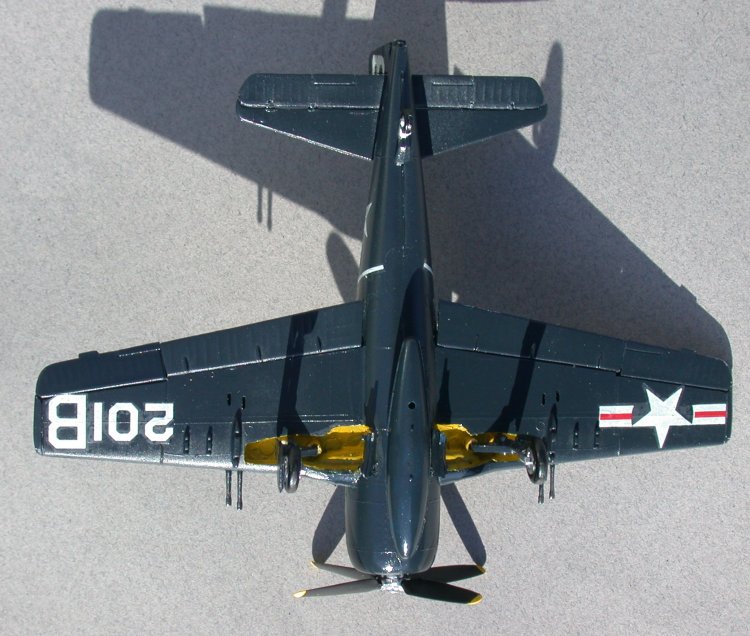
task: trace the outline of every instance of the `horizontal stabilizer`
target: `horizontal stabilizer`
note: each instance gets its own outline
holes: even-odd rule
[[[361,75],[317,75],[257,74],[249,77],[242,86],[237,103],[237,113],[241,120],[345,153],[370,159],[372,155],[383,86],[383,76]]]
[[[541,88],[534,79],[525,77],[480,77],[447,75],[439,76],[414,75],[413,86],[421,152],[423,156],[435,155],[456,148],[487,139],[501,133],[530,125],[544,118],[547,109]]]

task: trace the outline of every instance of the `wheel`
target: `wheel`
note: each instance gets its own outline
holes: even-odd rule
[[[301,469],[301,449],[295,444],[291,443],[287,445],[286,466],[286,477],[285,490],[289,493],[294,493],[297,489],[299,484]]]
[[[543,440],[539,438],[534,438],[529,447],[530,455],[531,453],[530,461],[525,462],[528,475],[533,484],[543,483],[547,480],[549,462],[547,450]]]
[[[285,490],[287,479],[289,458],[287,453],[285,451],[285,445],[280,442],[277,442],[277,485],[280,493]]]
[[[297,490],[299,483],[301,471],[301,460],[302,456],[301,449],[297,445],[292,442],[286,444],[279,442],[277,448],[277,483],[279,492],[293,493]]]

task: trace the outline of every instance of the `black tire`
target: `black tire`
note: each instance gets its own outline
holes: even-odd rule
[[[286,458],[287,462],[286,467],[286,480],[285,487],[287,493],[295,493],[299,484],[301,469],[301,449],[295,444],[291,443],[286,446]]]
[[[287,478],[289,470],[289,458],[286,452],[285,445],[279,442],[277,444],[277,481],[278,489],[280,493],[286,490]]]

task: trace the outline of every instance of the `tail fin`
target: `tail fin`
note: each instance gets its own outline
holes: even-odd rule
[[[538,122],[546,116],[547,109],[541,88],[534,79],[524,77],[423,76],[413,75],[413,86],[420,145],[423,156],[435,155],[456,148],[484,140],[501,133]]]

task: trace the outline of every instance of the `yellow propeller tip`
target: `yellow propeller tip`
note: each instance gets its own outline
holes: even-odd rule
[[[485,568],[482,566],[477,564],[476,566],[480,573],[481,574],[487,573],[486,572],[486,568]]]
[[[468,605],[476,605],[480,603],[483,599],[483,598],[481,594],[477,594],[472,600],[468,602]]]
[[[301,590],[296,592],[293,595],[294,598],[301,598],[307,595],[307,590]]]
[[[310,563],[311,567],[315,568],[313,569],[318,569],[318,565],[315,561],[311,560]]]

